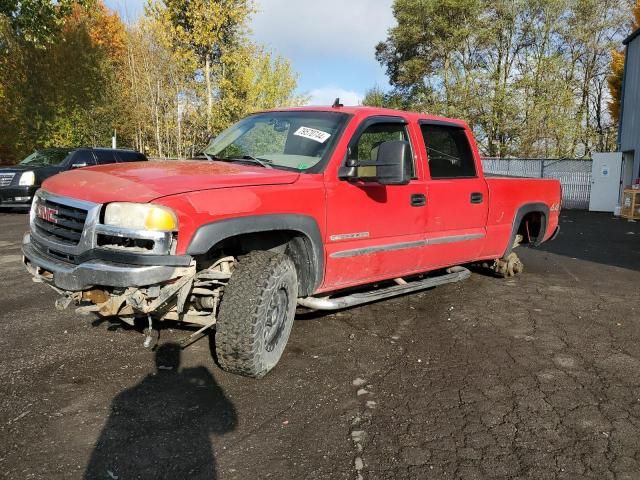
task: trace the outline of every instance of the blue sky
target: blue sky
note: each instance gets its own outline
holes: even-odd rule
[[[385,39],[387,31],[394,23],[391,6],[393,0],[255,0],[258,11],[254,16],[250,25],[254,40],[290,60],[299,75],[299,91],[311,96],[310,104],[330,104],[337,95],[347,105],[357,104],[367,89],[375,85],[387,88],[388,82],[383,69],[374,58],[375,44]],[[104,0],[108,6],[118,11],[125,20],[132,21],[142,14],[145,0]]]

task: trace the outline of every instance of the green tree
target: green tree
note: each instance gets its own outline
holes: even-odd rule
[[[167,35],[166,39],[174,52],[183,62],[195,64],[204,80],[206,95],[206,108],[207,130],[211,129],[213,115],[214,93],[217,84],[223,81],[228,73],[222,58],[227,57],[243,42],[248,19],[253,10],[252,4],[247,0],[165,0],[149,4],[148,10],[159,23],[163,25]],[[226,100],[218,95],[217,101],[222,102]]]
[[[621,38],[620,17],[628,0],[394,0],[393,9],[398,24],[389,31],[388,38],[376,47],[376,58],[386,68],[393,90],[387,97],[399,96],[405,100],[399,104],[431,113],[466,118],[472,126],[484,150],[491,156],[525,155],[536,156],[579,156],[588,154],[594,149],[605,149],[611,141],[612,122],[606,111],[605,72],[611,46]]]
[[[206,1],[166,0],[162,2],[151,2],[148,6],[147,31],[155,40],[163,55],[145,55],[148,63],[160,58],[165,65],[161,70],[171,73],[173,80],[165,82],[158,80],[167,76],[157,70],[155,94],[140,97],[154,100],[153,117],[156,124],[155,141],[158,154],[163,155],[171,151],[182,157],[195,150],[194,144],[202,146],[208,136],[219,132],[233,122],[253,111],[301,103],[305,99],[295,95],[297,77],[288,61],[250,42],[246,34],[248,20],[253,11],[253,4],[247,0],[216,0]],[[184,145],[179,148],[162,148],[163,139],[175,131],[178,138],[172,145]],[[168,119],[170,110],[175,129],[167,125],[163,132],[160,126],[163,117]],[[172,107],[161,107],[161,102],[172,97]],[[169,94],[171,89],[161,87],[172,83],[173,94]]]
[[[85,0],[0,0],[0,14],[5,16],[14,32],[32,44],[42,47],[52,42],[76,4],[86,5],[93,2]]]
[[[410,103],[405,96],[393,91],[389,92],[385,92],[380,86],[375,86],[365,92],[365,95],[362,101],[362,105],[367,106],[389,108],[403,110],[407,110],[415,106]]]

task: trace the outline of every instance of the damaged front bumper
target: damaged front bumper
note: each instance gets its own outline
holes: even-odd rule
[[[138,265],[118,263],[99,259],[90,260],[79,264],[72,264],[56,259],[44,254],[33,246],[29,234],[26,234],[23,241],[22,249],[26,268],[34,277],[61,290],[70,291],[80,291],[89,289],[96,286],[124,288],[133,287],[143,287],[162,283],[192,273],[193,267],[181,267],[162,265]]]
[[[131,325],[136,317],[145,316],[151,321],[151,314],[158,320],[173,320],[210,327],[215,323],[215,316],[222,290],[230,277],[235,261],[232,257],[221,258],[200,272],[196,272],[196,261],[190,258],[188,266],[126,264],[103,258],[96,258],[75,264],[58,260],[42,252],[31,240],[28,233],[24,238],[22,247],[25,265],[36,281],[44,282],[62,295],[56,302],[56,308],[63,310],[73,303],[77,306],[76,312],[83,314],[94,313],[103,317],[118,317]],[[170,263],[185,263],[186,257],[171,256]],[[144,262],[149,263],[151,256],[146,254]]]

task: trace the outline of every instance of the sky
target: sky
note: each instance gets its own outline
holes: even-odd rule
[[[330,104],[339,96],[344,105],[355,105],[359,103],[367,90],[374,86],[388,88],[388,81],[383,69],[375,59],[375,45],[386,38],[387,32],[394,23],[391,7],[392,0],[255,0],[258,11],[254,16],[250,26],[254,40],[291,61],[294,69],[299,75],[298,92],[310,96],[309,104],[316,105]],[[105,0],[106,5],[118,11],[125,21],[132,21],[142,14],[145,0]]]

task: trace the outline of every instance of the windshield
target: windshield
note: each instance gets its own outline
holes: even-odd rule
[[[51,166],[61,164],[72,150],[60,149],[45,149],[43,150],[39,150],[33,153],[20,162],[20,165],[41,166]]]
[[[317,171],[314,167],[320,167],[331,151],[348,116],[338,112],[289,111],[291,112],[270,112],[253,115],[235,124],[213,139],[204,151],[206,155],[215,160],[256,160],[273,167],[303,171]]]

